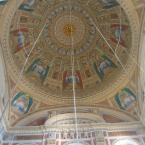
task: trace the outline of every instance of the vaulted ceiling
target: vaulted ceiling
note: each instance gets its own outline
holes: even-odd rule
[[[10,104],[8,113],[8,117],[11,125],[15,124],[26,117],[45,110],[47,113],[36,118],[30,117],[31,121],[26,123],[27,125],[33,122],[37,125],[43,124],[47,120],[47,116],[52,108],[65,107],[73,107],[74,101],[74,89],[76,94],[76,102],[77,106],[98,107],[91,112],[97,112],[105,122],[113,122],[113,118],[118,122],[134,120],[138,120],[138,114],[139,110],[137,90],[137,75],[135,61],[137,61],[140,24],[140,19],[143,8],[143,2],[139,1],[123,0],[125,1],[107,0],[34,0],[13,0],[9,1],[0,1],[2,14],[1,23],[1,36],[3,44],[4,59],[6,63],[8,77],[10,96]],[[120,114],[129,115],[130,119],[126,120],[116,116],[114,110]],[[101,107],[111,109],[113,114],[104,111]],[[3,97],[3,104],[5,104],[7,99]],[[55,110],[59,114],[67,113],[64,111],[60,112]],[[81,113],[86,113],[79,110],[77,111]],[[36,124],[37,121],[41,123]],[[74,111],[72,109],[70,113]]]

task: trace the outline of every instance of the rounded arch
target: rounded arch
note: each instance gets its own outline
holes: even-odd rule
[[[68,113],[68,112],[71,113],[73,112],[73,108],[71,107],[60,107],[62,108],[57,108],[47,109],[41,110],[37,112],[35,112],[26,116],[22,119],[18,121],[15,125],[16,126],[23,126],[27,125],[26,126],[31,122],[38,119],[39,118],[46,117],[46,120],[54,116],[62,114],[62,115]],[[123,118],[124,120],[124,122],[135,121],[137,121],[131,116],[128,115],[130,114],[124,114],[126,113],[115,110],[107,108],[101,107],[92,107],[86,106],[82,106],[77,108],[78,112],[76,113],[89,113],[85,110],[88,110],[91,115],[96,115],[99,120],[104,120],[102,116],[103,114],[107,114],[113,116],[122,120]],[[91,110],[93,111],[90,111]]]

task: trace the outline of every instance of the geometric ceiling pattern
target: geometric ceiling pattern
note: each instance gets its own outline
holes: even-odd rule
[[[119,2],[115,0],[106,1],[106,0],[72,0],[28,0],[20,1],[14,4],[14,0],[13,1],[3,2],[8,4],[12,3],[14,6],[7,11],[7,16],[4,21],[2,37],[6,42],[4,46],[4,56],[6,61],[9,77],[10,89],[14,90],[11,95],[11,100],[9,112],[10,115],[11,125],[14,125],[24,117],[33,113],[53,107],[59,106],[72,106],[73,100],[73,80],[75,84],[76,98],[76,102],[84,106],[86,105],[101,108],[109,108],[117,111],[120,115],[122,111],[125,115],[129,115],[132,120],[137,120],[138,102],[136,78],[136,73],[134,72],[135,66],[133,62],[130,58],[129,54],[135,55],[134,60],[137,56],[138,25],[136,20],[136,15],[130,15],[131,11],[128,9],[122,8],[123,2]],[[104,111],[99,114],[104,121],[105,122],[123,122],[127,120],[114,116],[114,114],[109,114]],[[38,125],[39,120],[41,125],[47,120],[48,116],[41,116],[40,118],[36,118],[31,122]],[[133,75],[133,80],[129,80]]]
[[[9,50],[11,54],[13,63],[15,64],[18,72],[20,72],[25,61],[33,47],[33,50],[30,56],[23,72],[27,87],[33,87],[34,92],[37,90],[47,96],[59,99],[65,99],[72,100],[72,82],[75,81],[76,96],[79,99],[85,98],[91,96],[95,96],[100,92],[105,92],[110,84],[115,84],[122,74],[122,65],[126,65],[131,46],[132,36],[129,21],[124,11],[120,6],[118,2],[114,1],[109,2],[105,1],[99,1],[93,0],[89,2],[82,0],[75,0],[72,2],[68,0],[55,0],[51,1],[25,1],[20,6],[13,18],[10,29],[10,38],[9,40],[10,46]],[[115,57],[114,53],[118,54],[120,61]],[[72,68],[74,64],[74,72],[72,75]],[[37,41],[38,36],[39,36],[39,40]]]
[[[144,128],[140,120],[141,111],[139,102],[140,96],[138,88],[138,72],[139,68],[136,65],[139,54],[139,35],[141,27],[144,5],[144,0],[0,0],[0,33],[1,50],[3,57],[0,53],[0,60],[6,64],[6,73],[0,83],[1,96],[0,103],[3,113],[0,117],[4,122],[6,130],[0,127],[0,136],[2,136],[2,143],[0,137],[0,144],[7,145],[8,141],[12,144],[34,145],[49,144],[53,145],[57,144],[68,145],[102,145],[106,144],[119,145],[137,145],[145,143]],[[0,73],[4,71],[0,62]],[[76,142],[76,135],[81,142]],[[75,89],[76,100],[73,100],[74,94]],[[5,92],[5,86],[8,87]],[[76,111],[74,107],[76,104]]]

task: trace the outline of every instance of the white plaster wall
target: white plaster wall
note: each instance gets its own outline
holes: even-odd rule
[[[138,94],[139,98],[140,112],[141,110],[140,114],[140,118],[141,120],[145,125],[145,10],[144,12],[143,18],[142,23],[142,24],[141,28],[142,26],[140,37],[139,55],[138,58],[139,58],[138,65],[139,74],[138,83]]]

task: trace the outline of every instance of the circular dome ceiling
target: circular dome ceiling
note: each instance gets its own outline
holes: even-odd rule
[[[124,11],[116,0],[90,0],[92,1],[84,0],[51,0],[47,1],[43,0],[31,0],[27,1],[24,1],[16,12],[12,20],[10,30],[9,44],[10,46],[8,50],[9,57],[11,57],[10,66],[11,72],[13,69],[13,79],[16,80],[19,73],[29,55],[29,58],[27,62],[23,73],[22,84],[21,85],[32,94],[37,94],[35,96],[47,98],[54,97],[58,99],[72,99],[72,83],[74,79],[77,98],[85,98],[91,96],[96,96],[100,93],[115,90],[120,85],[119,81],[124,79],[124,71],[115,56],[114,52],[118,55],[122,64],[127,66],[128,62],[128,54],[132,45],[132,37],[130,23]],[[74,60],[74,74],[72,74],[73,58]]]

